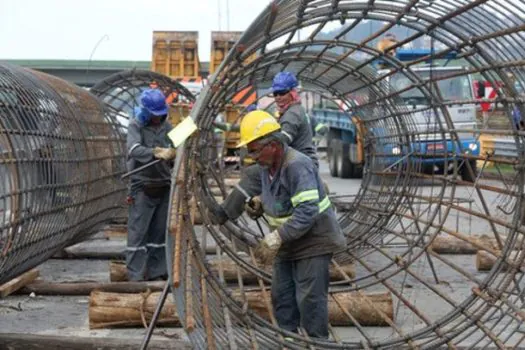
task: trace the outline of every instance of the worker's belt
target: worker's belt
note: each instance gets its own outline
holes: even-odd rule
[[[158,198],[162,197],[167,193],[169,193],[170,189],[170,185],[165,183],[145,183],[143,186],[143,191],[146,196],[153,198]]]
[[[318,190],[310,190],[312,191],[305,191],[298,194],[292,198],[292,204],[294,207],[303,202],[318,199]],[[267,214],[264,214],[270,226],[276,228],[284,224],[288,220],[293,216],[291,215],[283,217],[274,217]],[[319,213],[322,213],[332,206],[330,200],[327,195],[325,198],[318,203]],[[315,191],[315,198],[313,193]]]

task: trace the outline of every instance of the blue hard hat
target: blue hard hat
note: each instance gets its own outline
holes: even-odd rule
[[[150,113],[155,116],[162,116],[167,115],[168,111],[168,107],[166,103],[166,98],[164,94],[158,89],[147,89],[142,92],[140,99],[142,105],[144,109],[145,109]]]
[[[276,74],[273,79],[272,86],[272,92],[281,91],[288,91],[298,86],[298,82],[297,79],[293,73],[285,71]]]
[[[257,105],[255,104],[250,104],[250,105],[246,107],[246,111],[247,113],[251,112],[255,110],[257,110]]]

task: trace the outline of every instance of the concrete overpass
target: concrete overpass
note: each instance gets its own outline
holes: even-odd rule
[[[83,87],[91,87],[101,80],[108,76],[123,70],[135,69],[144,69],[149,70],[151,66],[151,61],[109,61],[95,60],[91,61],[85,60],[41,60],[19,59],[6,59],[1,61],[36,70],[59,77]],[[208,62],[201,62],[201,75],[206,78],[209,64]]]

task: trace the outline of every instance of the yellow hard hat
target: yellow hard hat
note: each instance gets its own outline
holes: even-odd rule
[[[246,114],[241,122],[240,129],[240,142],[237,146],[238,149],[258,139],[281,129],[280,125],[272,115],[265,111],[260,110],[256,110]]]

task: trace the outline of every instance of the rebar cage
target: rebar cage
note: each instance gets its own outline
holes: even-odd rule
[[[290,0],[272,2],[248,28],[201,93],[191,114],[201,130],[179,150],[174,176],[168,236],[173,262],[170,273],[179,316],[195,348],[318,348],[329,349],[372,348],[435,348],[439,347],[498,348],[523,346],[524,279],[521,270],[524,258],[519,249],[523,243],[523,132],[512,123],[513,108],[523,112],[524,60],[524,4],[520,1],[411,1]],[[251,85],[268,88],[276,71],[293,71],[301,82],[301,88],[342,101],[350,116],[362,126],[361,135],[366,159],[361,187],[338,218],[347,238],[347,249],[335,255],[331,265],[336,270],[353,261],[356,277],[344,273],[331,284],[329,302],[331,310],[341,316],[331,322],[329,342],[309,338],[304,332],[294,335],[279,328],[273,316],[269,292],[270,272],[257,265],[240,232],[253,232],[253,227],[244,219],[218,227],[211,224],[201,203],[209,201],[214,187],[219,187],[224,195],[224,181],[201,146],[212,142],[212,121],[236,92]],[[456,246],[465,245],[494,257],[495,263],[488,273],[477,272],[470,264],[471,256],[438,254],[435,243],[444,240]],[[494,83],[496,100],[458,94],[440,84],[473,76]],[[452,116],[452,108],[479,110],[483,104],[497,102],[504,127],[498,127],[490,119],[470,125]],[[416,146],[429,141],[430,133],[443,145],[438,155],[443,161],[442,169],[427,169],[428,150]],[[219,257],[233,261],[238,277],[233,283],[224,277],[225,265],[211,260],[205,253],[214,248]],[[428,55],[408,61],[401,60],[390,52],[424,45],[430,49]],[[517,157],[502,156],[486,145],[499,137],[513,142]],[[426,76],[417,73],[423,63],[433,67],[451,55],[462,70],[451,72],[430,68]],[[377,41],[392,32],[402,33],[405,39],[396,40],[386,51],[378,50]],[[424,107],[403,100],[405,93],[414,91],[427,102]],[[242,278],[249,272],[257,277],[257,286],[248,289]],[[357,315],[358,310],[376,320],[371,323]],[[342,28],[330,37],[322,32],[335,27]],[[475,140],[466,146],[461,140],[470,134]],[[203,218],[204,225],[194,225],[196,213]],[[380,305],[383,297],[393,303],[385,308]],[[391,83],[400,78],[406,82],[401,87]],[[421,126],[421,115],[427,116],[425,128]],[[353,301],[345,304],[343,296]],[[341,323],[352,328],[338,328]]]
[[[125,186],[117,177],[124,172],[125,136],[115,115],[87,91],[50,75],[6,64],[0,64],[0,256],[0,284],[41,263],[66,246],[84,239],[95,232],[101,225],[126,218],[124,208]]]

